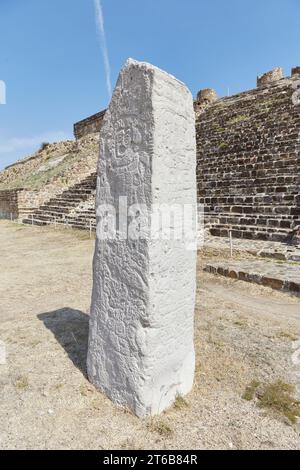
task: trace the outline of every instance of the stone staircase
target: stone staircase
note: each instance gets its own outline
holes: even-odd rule
[[[97,173],[94,172],[80,182],[69,188],[50,200],[40,207],[27,218],[21,221],[26,224],[30,224],[42,226],[49,225],[61,225],[71,227],[78,229],[90,229],[95,230],[96,226],[95,201],[97,178]]]
[[[254,196],[245,188],[244,192],[245,196],[228,194],[216,199],[215,197],[200,198],[200,203],[204,204],[205,216],[205,223],[210,229],[211,234],[217,236],[229,236],[230,230],[234,238],[256,239],[294,243],[298,242],[297,234],[300,224],[300,217],[299,196],[298,192],[292,190],[286,193],[274,192],[272,195],[272,187],[268,191],[267,196],[257,194]]]
[[[278,180],[270,175],[266,186],[262,180],[260,185],[254,182],[249,178],[235,180],[229,177],[227,181],[218,178],[218,174],[214,176],[217,187],[207,188],[208,182],[202,184],[200,201],[205,207],[205,224],[210,227],[211,235],[222,236],[229,236],[230,230],[234,238],[256,239],[286,242],[297,242],[298,238],[294,238],[300,224],[300,197],[299,193],[300,183],[296,167],[293,173],[282,175],[287,181],[283,187]],[[209,194],[214,196],[205,196]]]
[[[197,168],[198,202],[204,205],[205,224],[211,235],[224,237],[228,237],[231,231],[233,237],[248,240],[261,240],[294,244],[299,244],[300,211],[300,106],[295,106],[292,99],[296,76],[231,97],[215,100],[201,109],[197,116],[196,126],[197,142]]]

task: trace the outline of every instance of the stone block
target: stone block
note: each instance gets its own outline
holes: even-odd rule
[[[118,405],[127,407],[140,417],[155,415],[171,405],[178,395],[184,395],[192,389],[195,363],[194,346],[194,317],[196,258],[196,242],[191,250],[184,235],[179,239],[155,239],[149,235],[152,231],[155,217],[154,204],[177,205],[196,205],[196,161],[195,120],[192,97],[185,85],[166,73],[148,64],[129,60],[121,71],[109,108],[103,120],[101,131],[97,192],[97,236],[94,260],[94,281],[92,299],[87,367],[89,379],[97,388],[105,393]],[[121,212],[119,208],[120,197],[126,197],[130,215],[125,227],[129,236],[133,222],[140,236],[136,239],[124,236],[124,223],[120,231]],[[117,232],[108,230],[107,205],[116,209]],[[188,235],[196,238],[196,228]],[[105,238],[105,228],[112,236]],[[146,220],[145,233],[140,229]],[[144,207],[145,212],[138,209],[136,205]]]

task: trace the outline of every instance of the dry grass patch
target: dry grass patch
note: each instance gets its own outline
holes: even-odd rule
[[[297,418],[300,417],[300,402],[291,395],[295,392],[295,387],[280,380],[270,384],[261,384],[254,380],[246,389],[243,396],[244,399],[250,401],[255,398],[257,399],[257,403],[260,408],[265,408],[276,413],[276,415],[281,415],[288,419],[291,424],[297,424]]]
[[[25,376],[21,376],[17,378],[14,384],[15,388],[18,390],[24,390],[28,389],[29,385],[29,382],[27,377]]]
[[[299,336],[297,336],[294,334],[289,332],[281,331],[282,332],[278,333],[277,337],[280,338],[286,339],[288,340],[295,341],[299,339]]]
[[[154,432],[164,437],[171,437],[173,434],[173,429],[166,423],[162,421],[161,420],[157,421],[152,420],[147,426],[148,430],[152,432]]]
[[[95,390],[92,385],[86,384],[82,384],[79,388],[80,394],[83,396],[90,396],[95,393]]]
[[[253,400],[254,397],[258,387],[259,387],[260,383],[259,381],[253,380],[246,388],[246,389],[242,397],[245,400],[249,401]]]
[[[300,402],[293,398],[291,394],[295,391],[294,387],[289,384],[287,384],[280,380],[279,380],[273,384],[266,385],[261,396],[259,396],[260,401],[259,406],[273,410],[279,413],[284,415],[293,424],[297,423],[297,419],[300,415]]]
[[[189,405],[187,401],[180,395],[178,395],[174,403],[174,408],[177,409],[183,409],[188,407]]]
[[[54,388],[57,392],[58,391],[63,390],[61,389],[65,386],[64,385],[63,383],[59,383],[55,385]]]

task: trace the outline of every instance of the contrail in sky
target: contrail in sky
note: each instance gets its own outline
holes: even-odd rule
[[[104,64],[106,79],[107,88],[110,99],[112,94],[111,73],[110,64],[107,45],[106,41],[106,37],[104,25],[104,20],[103,11],[102,7],[101,0],[94,0],[95,7],[96,19],[97,30],[99,35],[102,52]]]

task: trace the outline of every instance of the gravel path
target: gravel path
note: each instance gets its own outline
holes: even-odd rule
[[[195,339],[197,356],[197,366],[194,390],[184,401],[155,419],[141,420],[114,406],[109,400],[90,385],[85,376],[85,366],[91,282],[91,267],[94,242],[83,234],[20,226],[0,221],[0,251],[1,267],[0,300],[0,338],[7,346],[7,363],[0,366],[0,448],[5,449],[267,449],[300,449],[299,425],[291,426],[284,417],[258,407],[254,401],[245,401],[242,396],[248,384],[254,379],[271,384],[280,378],[289,383],[300,385],[300,366],[293,365],[291,357],[296,340],[300,339],[300,299],[259,286],[216,276],[202,272],[203,265],[209,261],[209,255],[199,254],[199,260]]]

